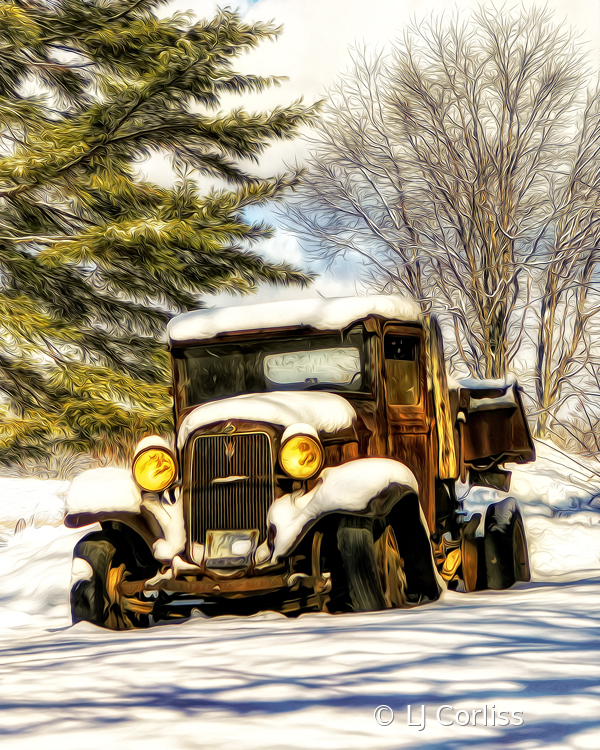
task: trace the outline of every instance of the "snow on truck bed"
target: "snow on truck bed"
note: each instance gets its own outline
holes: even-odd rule
[[[321,299],[305,299],[199,310],[177,316],[168,324],[168,342],[174,346],[191,341],[210,339],[222,333],[252,331],[284,327],[306,326],[321,330],[335,330],[342,329],[370,315],[376,315],[395,320],[413,322],[419,319],[420,309],[417,303],[410,299],[399,295],[372,295],[364,297],[356,297]]]
[[[538,442],[536,464],[513,467],[512,491],[523,507],[534,581],[504,592],[446,593],[440,602],[413,609],[337,616],[311,613],[292,620],[271,612],[250,618],[200,618],[138,632],[114,633],[81,623],[71,627],[67,607],[72,546],[91,529],[69,530],[59,524],[66,483],[1,479],[0,566],[0,686],[2,697],[1,747],[8,750],[45,747],[63,750],[230,748],[249,750],[268,747],[302,750],[306,748],[408,748],[493,750],[510,745],[513,750],[599,747],[600,730],[600,486],[586,462]],[[453,720],[458,709],[523,711],[523,726],[439,725],[435,713],[442,704],[454,707],[444,715]],[[481,487],[469,493],[468,503],[474,510],[501,496]],[[392,707],[396,719],[388,726],[378,726],[373,713],[379,704]],[[413,706],[413,721],[426,705],[426,729],[407,726],[407,703]]]

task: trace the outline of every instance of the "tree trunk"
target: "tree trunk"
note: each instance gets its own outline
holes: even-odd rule
[[[534,429],[534,435],[542,439],[547,437],[548,409],[551,405],[551,375],[553,340],[558,299],[556,274],[550,269],[541,305],[534,376],[537,405],[539,411]]]
[[[485,332],[486,350],[486,368],[485,370],[486,378],[495,379],[503,379],[506,375],[506,355],[507,351],[506,332],[505,303],[498,304],[492,314],[487,331]]]

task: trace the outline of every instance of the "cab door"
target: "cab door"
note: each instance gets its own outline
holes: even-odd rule
[[[385,385],[384,389],[388,427],[388,454],[408,466],[414,473],[419,485],[419,497],[430,531],[435,528],[435,512],[434,499],[435,464],[432,442],[432,424],[427,386],[426,357],[426,342],[424,332],[421,327],[389,323],[383,327],[383,352]]]

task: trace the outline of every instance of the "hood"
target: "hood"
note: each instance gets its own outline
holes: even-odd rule
[[[319,432],[334,433],[352,426],[356,418],[356,412],[346,399],[338,395],[324,392],[288,391],[267,392],[269,393],[246,394],[203,404],[187,414],[181,425],[178,436],[179,444],[183,445],[191,433],[198,428],[221,421],[236,419],[269,423],[286,428],[297,423],[306,423],[311,425]]]

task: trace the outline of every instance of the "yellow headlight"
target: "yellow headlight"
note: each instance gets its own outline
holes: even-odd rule
[[[319,442],[313,438],[305,435],[297,435],[292,437],[284,443],[280,450],[279,459],[282,467],[287,474],[296,479],[307,479],[315,475],[321,467],[323,462],[323,450]]]
[[[177,472],[175,462],[171,454],[165,450],[158,448],[151,448],[144,451],[137,456],[134,462],[133,469],[133,473],[135,480],[141,488],[148,491],[159,492],[165,489],[174,481]]]

